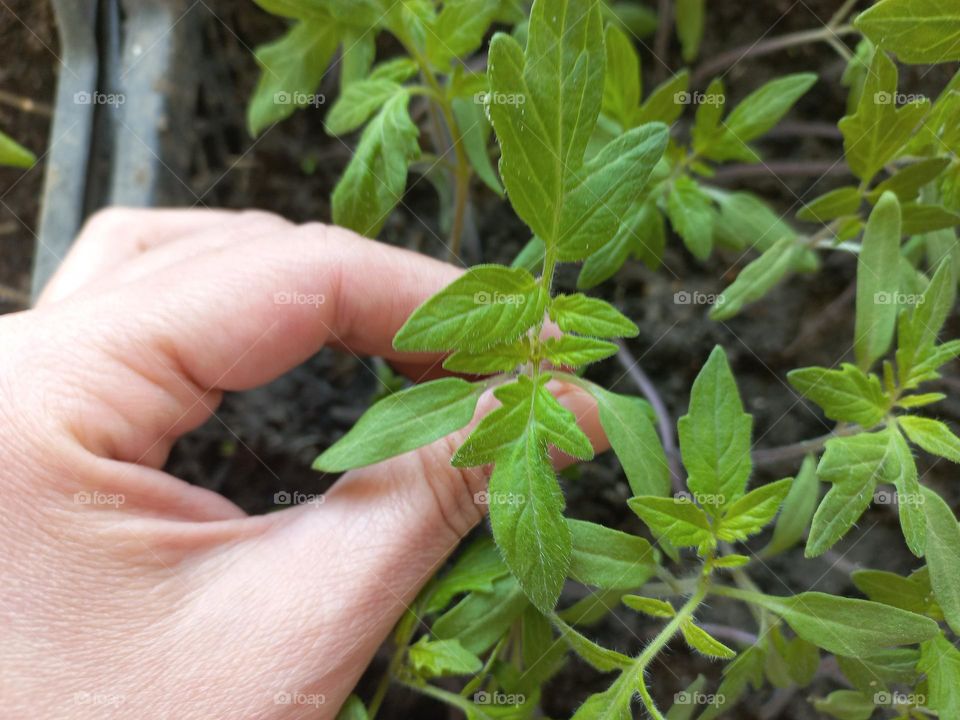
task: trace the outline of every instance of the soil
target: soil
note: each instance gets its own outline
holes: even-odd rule
[[[791,368],[848,359],[852,334],[850,300],[837,302],[854,278],[851,258],[829,255],[819,273],[791,278],[762,301],[726,324],[707,320],[705,306],[675,304],[676,291],[718,293],[742,267],[746,259],[724,252],[701,264],[693,259],[674,237],[659,273],[631,264],[598,290],[636,320],[642,332],[629,344],[674,419],[685,412],[690,384],[714,344],[725,346],[755,428],[756,447],[776,447],[823,434],[830,425],[784,383]],[[249,48],[279,35],[284,24],[246,1],[195,4],[205,48],[191,152],[190,187],[208,206],[265,208],[296,221],[330,220],[329,192],[349,156],[349,148],[322,132],[323,109],[301,111],[254,141],[247,134],[243,111],[258,74]],[[216,417],[176,446],[167,469],[188,481],[216,489],[253,514],[271,511],[277,491],[322,492],[335,479],[309,471],[310,461],[352,425],[381,386],[382,363],[324,351],[267,387],[227,397]],[[33,102],[27,110],[0,99],[0,128],[41,155],[47,142],[58,62],[56,30],[47,3],[10,0],[0,8],[0,91]],[[884,548],[883,568],[907,572],[916,565],[901,541],[894,513],[875,506],[829,560],[776,559],[756,580],[773,594],[809,589],[855,593],[844,570],[850,564],[874,565],[878,545]],[[764,58],[743,60],[727,72],[725,81],[734,101],[773,76],[804,70],[818,71],[821,80],[790,115],[795,131],[844,115],[843,63],[826,44],[786,50]],[[17,310],[28,288],[43,172],[43,162],[27,172],[0,168],[0,299],[4,311]],[[751,3],[711,3],[702,57],[826,22],[836,5],[830,0],[775,0]],[[639,522],[626,508],[627,488],[612,457],[602,456],[564,479],[570,515],[640,532]],[[502,202],[477,186],[471,215],[478,240],[469,260],[509,262],[529,235]],[[415,182],[380,239],[442,257],[437,200],[428,182]],[[809,176],[723,177],[729,188],[749,187],[783,212],[848,180],[841,166],[821,180]],[[839,139],[822,132],[774,133],[759,146],[765,158],[779,162],[833,161],[842,155]],[[791,697],[767,690],[736,709],[733,717],[801,720],[818,716],[803,697],[828,692],[836,686],[826,680]],[[656,697],[666,704],[700,672],[715,678],[718,669],[676,643],[653,672]],[[603,678],[574,661],[544,694],[545,711],[552,717],[569,717],[588,692],[603,688]],[[588,631],[598,641],[628,653],[636,652],[653,627],[634,613],[616,613]],[[454,718],[442,707],[394,689],[380,718]],[[639,393],[622,365],[612,359],[590,370],[590,378],[619,391]],[[740,607],[718,602],[703,619],[735,627],[753,627]],[[949,73],[940,67],[926,75],[911,69],[902,81],[934,95]],[[944,490],[947,466],[920,459],[926,482]],[[366,693],[385,665],[381,656],[360,685]],[[951,398],[940,407],[945,418],[960,418],[960,402]],[[790,466],[758,472],[758,479],[770,480],[796,470]],[[646,88],[653,87],[653,62],[644,51]],[[335,97],[335,77],[328,76],[320,92]],[[559,283],[572,288],[576,275],[565,271]],[[671,45],[669,63],[678,67],[678,49]]]

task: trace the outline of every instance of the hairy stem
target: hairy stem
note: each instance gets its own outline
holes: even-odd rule
[[[403,43],[408,53],[417,63],[426,84],[432,91],[431,95],[442,115],[446,124],[452,149],[456,160],[454,175],[454,213],[448,245],[448,254],[451,261],[459,258],[468,197],[471,172],[469,162],[461,141],[461,132],[454,115],[451,101],[426,58],[411,43]],[[442,157],[449,149],[437,147],[437,153]],[[442,140],[437,138],[438,144]]]
[[[631,666],[624,671],[622,683],[618,692],[618,696],[626,691],[632,693],[635,687],[640,694],[645,706],[652,717],[656,720],[664,720],[664,716],[657,708],[645,685],[644,676],[649,666],[664,647],[680,630],[681,626],[694,615],[696,610],[707,595],[709,584],[705,577],[698,589],[677,612],[670,621],[644,649]]]

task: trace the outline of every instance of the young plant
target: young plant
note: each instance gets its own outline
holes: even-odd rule
[[[476,265],[417,309],[394,338],[396,350],[442,354],[450,376],[387,394],[314,463],[317,470],[340,472],[401,454],[462,429],[474,418],[481,393],[491,390],[497,402],[450,458],[458,467],[493,466],[487,498],[493,538],[480,537],[425,588],[394,631],[395,656],[369,703],[352,696],[341,718],[373,718],[393,682],[448,704],[473,719],[540,717],[544,687],[574,654],[608,679],[605,689],[583,699],[574,719],[631,719],[636,701],[656,720],[734,718],[738,701],[769,686],[787,691],[812,684],[826,666],[838,669],[844,685],[813,703],[825,715],[842,719],[960,717],[960,650],[960,526],[948,502],[923,482],[912,448],[960,464],[960,438],[929,409],[946,396],[929,388],[960,351],[960,340],[940,338],[953,311],[960,268],[960,73],[934,101],[900,93],[893,52],[902,63],[960,61],[960,11],[939,0],[881,0],[845,26],[857,2],[845,1],[826,26],[779,42],[827,41],[847,60],[848,111],[838,124],[853,183],[802,204],[795,218],[812,229],[798,230],[753,193],[727,191],[711,180],[720,165],[763,162],[754,143],[774,127],[817,80],[813,73],[791,73],[758,87],[728,111],[721,77],[701,91],[690,78],[713,76],[719,65],[676,73],[643,98],[639,57],[629,33],[652,31],[649,13],[593,0],[535,0],[532,6],[499,0],[366,0],[348,6],[335,0],[257,0],[266,9],[295,21],[286,37],[257,51],[264,73],[250,107],[250,129],[259,132],[312,100],[330,63],[340,65],[340,96],[326,115],[327,131],[337,137],[362,129],[351,160],[333,194],[333,220],[375,235],[404,193],[409,169],[420,170],[450,202],[451,249],[463,233],[471,176],[508,201],[533,236],[512,265]],[[603,299],[557,289],[557,266],[582,262],[577,287],[583,291],[614,275],[632,256],[654,269],[663,262],[669,225],[696,262],[706,262],[716,249],[761,252],[737,274],[709,313],[716,321],[731,318],[794,272],[816,270],[826,252],[857,260],[853,362],[792,370],[788,382],[838,425],[827,436],[802,442],[795,476],[764,484],[754,475],[753,426],[722,348],[714,348],[691,387],[688,411],[678,422],[679,458],[663,446],[674,430],[641,398],[611,392],[584,377],[582,370],[619,352],[616,339],[638,335],[637,325]],[[753,571],[785,552],[820,557],[848,534],[870,505],[896,499],[905,547],[925,564],[907,575],[857,569],[850,581],[868,600],[816,592],[762,592]],[[551,393],[552,379],[590,392],[631,491],[627,506],[646,525],[650,539],[565,516],[565,495],[550,460],[552,449],[585,461],[595,452],[576,419]],[[680,642],[709,659],[726,662],[718,680],[699,677],[666,709],[652,673],[665,650]],[[620,604],[658,624],[653,637],[632,655],[591,640],[590,628]],[[704,1],[678,0],[657,37],[676,31],[684,63],[697,58],[704,27]],[[709,622],[712,606],[733,602],[747,608],[752,624],[733,628]],[[377,64],[375,37],[385,30],[404,52]],[[863,32],[854,54],[836,38]],[[425,133],[409,110],[415,99],[424,112]],[[569,602],[563,588],[578,586],[582,600]],[[681,123],[687,105],[697,106],[690,123]],[[433,152],[420,148],[428,133]]]

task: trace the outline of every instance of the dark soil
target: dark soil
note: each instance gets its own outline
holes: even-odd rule
[[[809,364],[832,364],[851,354],[852,302],[836,303],[854,278],[851,258],[830,255],[819,274],[795,277],[728,324],[708,321],[705,306],[675,304],[677,290],[718,293],[749,259],[725,253],[699,264],[673,239],[659,273],[631,264],[599,291],[619,304],[642,330],[629,346],[658,390],[674,419],[685,412],[690,384],[714,344],[725,346],[754,422],[756,447],[776,447],[823,434],[831,426],[785,384],[786,371]],[[191,154],[190,188],[207,206],[265,208],[296,221],[330,220],[329,194],[350,150],[322,132],[322,109],[302,111],[252,141],[245,128],[244,107],[258,75],[249,48],[279,35],[284,25],[246,1],[223,1],[193,6],[205,46]],[[227,397],[216,417],[176,446],[167,469],[186,480],[219,490],[252,514],[271,511],[277,491],[321,492],[333,479],[309,471],[310,461],[354,423],[381,385],[374,362],[325,351],[267,387]],[[52,14],[46,3],[13,0],[0,8],[0,91],[34,101],[30,111],[0,100],[0,128],[41,155],[46,146],[58,59]],[[792,133],[775,133],[759,147],[770,162],[834,161],[842,155],[840,139],[811,131],[812,123],[831,123],[844,114],[845,92],[839,81],[844,64],[827,45],[812,45],[740,62],[724,78],[734,101],[773,76],[804,70],[818,71],[822,79],[791,114]],[[916,565],[901,541],[894,514],[876,506],[828,560],[775,560],[756,580],[773,594],[808,589],[855,593],[843,569],[858,563],[906,572]],[[831,0],[774,0],[766,2],[708,4],[709,20],[702,58],[767,37],[823,25],[837,5]],[[43,162],[28,172],[0,168],[0,282],[8,311],[17,308],[16,296],[27,292],[43,172]],[[612,458],[602,456],[565,481],[570,515],[640,532],[639,522],[626,508],[627,488]],[[428,182],[415,182],[380,239],[441,257],[444,250],[437,222],[438,202]],[[505,205],[478,186],[471,215],[479,241],[470,260],[509,262],[529,235]],[[815,175],[720,176],[729,188],[748,187],[785,213],[848,179],[841,165],[822,180]],[[715,678],[719,669],[674,643],[654,672],[655,696],[666,704],[700,672]],[[552,717],[568,717],[588,692],[603,688],[603,678],[574,662],[545,692],[545,711]],[[794,720],[816,717],[802,690],[792,697],[766,691],[736,710],[731,717]],[[618,613],[588,631],[597,639],[624,652],[635,652],[653,628],[634,613]],[[451,718],[443,707],[393,691],[381,718]],[[622,392],[639,392],[622,366],[613,358],[591,370],[591,378]],[[718,602],[704,619],[736,627],[753,627],[741,608]],[[924,77],[912,70],[902,80],[934,95],[949,74],[942,67]],[[946,463],[932,464],[924,481],[942,487],[946,481]],[[790,465],[758,473],[764,481],[794,472],[797,464]],[[960,403],[951,398],[941,406],[944,416],[958,418]],[[384,668],[381,657],[361,684],[363,692]],[[646,87],[653,87],[654,61],[644,52]],[[328,75],[321,93],[336,96],[336,78]],[[825,679],[810,695],[834,689]],[[572,287],[576,276],[565,272],[560,282]],[[676,68],[679,56],[674,46],[668,59]]]

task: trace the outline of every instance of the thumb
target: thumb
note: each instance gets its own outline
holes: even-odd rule
[[[331,716],[347,697],[384,639],[418,593],[465,535],[480,521],[486,509],[477,499],[486,484],[489,468],[458,469],[450,465],[450,457],[469,432],[468,428],[420,449],[378,464],[346,473],[318,505],[305,505],[270,516],[272,523],[263,533],[230,549],[228,556],[216,559],[230,570],[219,575],[219,582],[233,587],[221,587],[217,597],[243,598],[245,621],[261,628],[258,634],[273,647],[267,654],[259,643],[256,666],[263,669],[268,654],[285,673],[278,689],[324,695]],[[593,400],[585,391],[563,384],[556,392],[558,399],[579,418],[579,424],[599,449],[604,442]],[[253,602],[243,586],[250,577],[259,578]]]

